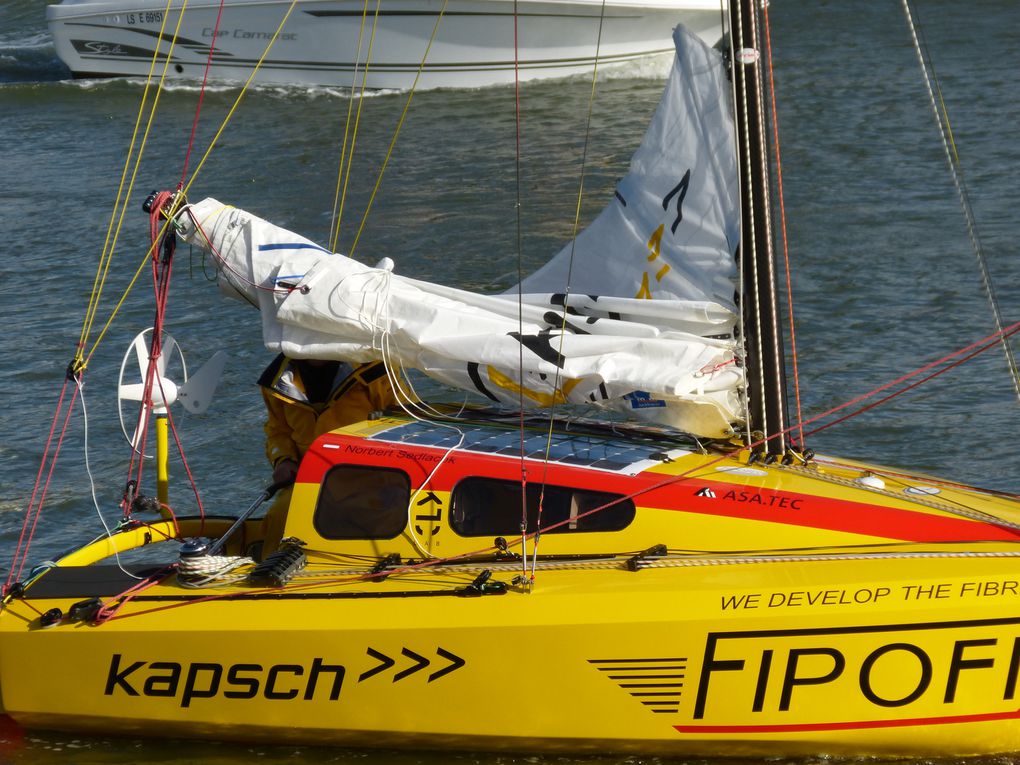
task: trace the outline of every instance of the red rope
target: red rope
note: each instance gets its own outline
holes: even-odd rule
[[[120,609],[132,600],[138,594],[154,586],[163,580],[163,575],[158,574],[147,577],[126,590],[120,595],[109,605],[103,605],[98,611],[93,622],[96,626],[102,624],[112,619]]]
[[[78,389],[76,387],[68,407],[53,456],[50,462],[50,467],[38,501],[38,508],[34,514],[33,520],[25,546],[24,552],[16,578],[20,578],[28,553],[31,542],[34,537],[41,511],[45,501],[55,468],[57,459],[65,437],[73,410],[74,403],[77,398]]]
[[[208,246],[210,251],[220,268],[229,273],[241,283],[256,290],[278,293],[289,293],[294,291],[295,287],[269,287],[253,282],[243,274],[230,266],[214,245],[190,207],[186,211],[194,226]]]
[[[168,425],[181,458],[181,462],[194,495],[199,515],[202,519],[204,524],[205,516],[204,507],[198,487],[185,454],[184,448],[172,416],[168,409]],[[172,511],[168,506],[164,506],[171,515],[176,526],[176,519],[173,515]]]
[[[960,365],[992,347],[996,347],[1000,341],[1020,331],[1020,321],[1005,329],[930,363],[872,391],[787,429],[770,437],[775,438],[844,409],[915,376],[957,357],[961,358],[945,368],[936,371],[919,381],[837,421],[841,422],[876,406]],[[765,443],[766,439],[726,452],[707,462],[698,464],[678,475],[665,479],[572,517],[539,529],[521,538],[532,540],[542,534],[602,511],[623,501],[681,482],[695,473],[702,474],[705,468],[736,456],[745,449],[753,449]],[[485,548],[454,556],[422,561],[380,572],[321,580],[317,582],[287,585],[286,591],[299,591],[340,584],[351,584],[388,576],[399,575],[487,554],[499,549],[493,545]],[[189,601],[169,604],[121,615],[120,618],[143,615],[199,603],[211,602],[228,598],[237,599],[238,593],[219,593]],[[147,581],[143,586],[137,585],[124,593],[123,599],[104,611],[102,621],[107,621],[117,616],[120,609],[141,590],[153,585]],[[245,594],[256,595],[262,592],[280,592],[280,589],[267,588],[263,590],[254,590]],[[992,492],[1013,498],[1017,495],[1000,492]],[[971,488],[957,483],[945,482],[963,488]],[[515,545],[521,540],[511,540],[507,546]],[[816,433],[823,428],[818,428],[807,433]]]
[[[783,188],[783,180],[775,89],[769,19],[768,4],[763,2],[764,38],[766,55],[768,60],[768,79],[772,118],[774,150],[777,174],[777,198],[779,206],[780,229],[782,234],[788,317],[788,325],[790,337],[791,362],[794,386],[794,397],[798,424],[802,421],[801,399],[794,315],[794,302],[791,277],[791,268],[788,243]],[[799,427],[798,448],[803,449],[804,431]]]
[[[65,376],[54,412],[53,418],[42,456],[30,499],[25,512],[21,530],[9,572],[4,587],[5,591],[15,581],[19,580],[22,575],[56,462],[77,396],[77,386],[73,391],[71,399],[68,403],[64,420],[56,446],[51,453],[54,435],[63,410],[64,402],[70,379]],[[49,463],[49,470],[43,482],[43,474],[46,470],[47,463]]]
[[[15,581],[21,577],[49,486],[78,392],[76,388],[68,405],[56,447],[50,451],[57,424],[61,416],[69,380],[65,378],[58,400],[31,496],[27,506],[14,556],[5,584],[5,590]],[[143,423],[147,424],[147,416],[144,412],[151,395],[153,358],[158,358],[161,348],[161,333],[169,284],[169,263],[162,288],[157,287],[157,295],[162,294],[162,299],[158,298],[156,313],[158,330],[154,330],[149,367],[144,388],[144,398],[135,432],[142,433],[142,453],[144,453],[145,429],[137,430]],[[197,129],[222,16],[224,0],[220,0],[219,7],[189,139],[185,154],[178,190],[183,187],[196,137]],[[165,193],[159,205],[153,205],[153,211],[150,217],[150,232],[154,242],[161,227],[158,211],[170,196]],[[181,449],[182,460],[195,491],[200,513],[204,513],[199,495],[186,460]],[[138,460],[137,474],[140,486],[142,460]],[[129,472],[129,476],[134,469],[135,454],[133,450]],[[180,442],[174,429],[175,440],[181,450]],[[154,271],[156,258],[159,253],[154,252]],[[46,475],[45,484],[41,480],[45,471]]]
[[[911,378],[943,364],[947,364],[944,368],[936,370],[909,385],[834,421],[808,431],[809,436],[871,410],[961,365],[1002,342],[1020,330],[1020,321],[1005,329],[920,368],[858,397],[842,405],[800,424],[801,427],[822,418],[867,399],[883,391],[902,383]],[[950,364],[946,363],[958,356],[962,357]]]
[[[141,400],[135,431],[136,443],[132,444],[132,452],[128,468],[129,484],[132,479],[136,488],[142,486],[145,448],[147,440],[149,418],[152,410],[153,388],[156,378],[157,362],[162,354],[162,339],[175,243],[174,235],[165,224],[164,210],[173,197],[170,192],[162,191],[152,197],[149,210],[149,224],[152,278],[155,298],[155,313]],[[126,518],[132,513],[131,502],[133,498],[126,493],[122,502],[122,511]],[[166,408],[166,398],[164,393],[161,397]]]
[[[158,379],[157,364],[163,353],[162,337],[171,280],[173,256],[175,242],[174,233],[166,231],[167,208],[172,206],[174,195],[167,192],[160,192],[152,199],[150,215],[150,236],[153,242],[152,251],[153,286],[155,298],[155,316],[143,391],[143,400],[140,408],[135,433],[140,435],[139,442],[133,449],[128,475],[134,474],[135,486],[141,486],[144,461],[140,455],[144,455],[154,385]],[[205,517],[204,506],[175,423],[171,414],[166,395],[159,379],[159,390],[169,429],[172,434],[186,474],[195,497],[199,515]],[[131,514],[130,497],[125,496],[123,508],[125,516]]]
[[[180,179],[177,186],[178,190],[182,189],[185,181],[190,160],[190,156],[194,146],[199,119],[216,44],[225,0],[220,0],[216,21],[214,25],[213,32],[198,98],[189,139],[185,155]]]
[[[1020,331],[1020,321],[1004,329],[919,368],[888,383],[805,421],[797,423],[769,438],[776,438],[792,430],[827,417],[954,359],[958,360],[927,375],[921,380],[837,421],[841,422],[876,406],[958,366],[997,345],[1001,341]],[[526,535],[521,536],[525,539],[533,539],[541,534],[601,511],[624,500],[633,499],[644,494],[681,482],[694,473],[702,474],[704,469],[737,455],[746,448],[754,449],[769,440],[762,440],[724,453],[706,463],[700,463],[679,474],[642,488],[622,497]],[[440,559],[427,560],[378,573],[343,577],[306,584],[288,585],[287,589],[292,591],[369,580],[378,576],[389,576],[411,572],[493,552],[497,547],[491,546],[476,551]],[[237,593],[221,593],[181,603],[170,604],[123,615],[119,618],[141,615],[199,603],[238,597]],[[116,604],[106,611],[103,620],[107,621],[115,617],[120,609],[134,595],[135,587],[125,592],[126,599]],[[521,540],[512,540],[509,545],[516,545]],[[808,434],[824,429],[818,428]]]

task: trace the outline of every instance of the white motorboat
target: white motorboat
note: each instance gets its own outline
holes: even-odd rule
[[[57,54],[76,77],[161,75],[168,58],[167,77],[203,79],[208,61],[210,79],[229,81],[387,89],[424,88],[485,86],[589,72],[594,67],[672,51],[671,30],[680,22],[711,45],[720,40],[722,16],[719,0],[446,0],[260,0],[65,0],[47,8],[47,18]]]

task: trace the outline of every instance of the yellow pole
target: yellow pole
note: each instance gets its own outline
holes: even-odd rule
[[[165,516],[164,506],[168,505],[168,487],[169,483],[168,474],[168,458],[169,454],[168,441],[168,418],[166,413],[156,414],[156,453],[157,485],[157,498],[160,504],[160,514]]]

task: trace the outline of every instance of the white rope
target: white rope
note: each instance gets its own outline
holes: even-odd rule
[[[188,588],[199,588],[209,586],[221,586],[234,583],[243,580],[246,575],[232,573],[243,566],[255,563],[251,557],[227,556],[216,556],[200,555],[198,556],[182,556],[179,562],[177,578],[180,586]]]
[[[415,533],[412,514],[415,501],[449,457],[464,443],[465,436],[462,430],[454,425],[429,419],[443,414],[418,399],[402,365],[394,362],[391,343],[390,320],[386,312],[390,304],[389,295],[392,284],[392,273],[386,269],[381,276],[382,282],[375,310],[369,314],[363,305],[358,311],[373,333],[373,347],[380,351],[389,382],[401,409],[414,421],[453,430],[458,436],[457,442],[446,450],[442,457],[421,484],[411,493],[406,510],[407,523],[405,532],[418,553],[425,558],[434,559],[435,555],[426,549]],[[401,374],[396,374],[394,368],[400,368]],[[405,381],[411,393],[402,386]],[[335,291],[339,292],[339,284]]]
[[[88,417],[82,382],[77,375],[72,378],[77,386],[82,408],[83,422],[83,440],[84,462],[90,486],[90,491],[94,507],[107,537],[110,541],[114,549],[114,555],[118,568],[126,575],[133,579],[140,581],[145,578],[136,575],[124,568],[120,560],[118,546],[114,539],[114,535],[104,518],[96,495],[95,480],[90,466],[88,442]]]
[[[762,552],[754,554],[670,554],[664,557],[638,559],[637,568],[672,568],[814,562],[912,559],[941,559],[1020,558],[1020,550],[1012,551],[904,551],[848,553],[822,553],[796,554],[785,552],[773,554]],[[404,574],[416,576],[426,573],[447,575],[480,573],[487,570],[496,572],[519,573],[519,561],[475,562],[465,564],[437,565],[385,572],[388,577],[397,577]],[[632,556],[605,559],[536,561],[534,565],[540,570],[627,570]],[[293,581],[334,577],[369,577],[376,572],[372,568],[350,569],[304,570]]]

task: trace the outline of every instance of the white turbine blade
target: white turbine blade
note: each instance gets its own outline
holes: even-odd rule
[[[157,367],[157,372],[160,377],[165,377],[165,373],[168,362],[172,357],[177,348],[176,341],[169,335],[164,333],[162,337],[161,355],[156,359]]]
[[[227,355],[221,351],[217,351],[208,361],[178,389],[178,399],[189,412],[199,414],[205,412],[209,406],[227,360]]]
[[[145,338],[144,332],[137,335],[132,344],[135,351],[141,380],[145,380],[149,362],[149,353],[148,344]]]
[[[145,413],[140,412],[138,417],[135,418],[136,421],[134,430],[130,439],[130,443],[137,453],[143,437],[147,429],[148,421],[148,417],[143,414]]]
[[[144,397],[144,383],[137,383],[133,384],[119,386],[118,396],[122,399],[133,401],[142,401]]]

